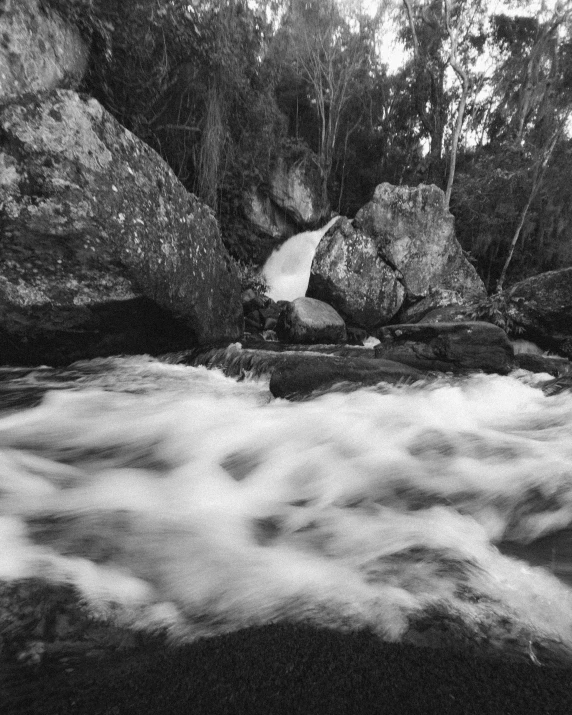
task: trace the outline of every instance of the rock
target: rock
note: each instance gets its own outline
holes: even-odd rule
[[[543,348],[559,352],[572,359],[572,267],[540,274],[526,279],[514,285],[503,293],[511,304],[510,314],[515,323],[523,329],[523,336],[535,341]]]
[[[54,89],[58,87],[75,88],[81,80],[87,67],[88,49],[76,27],[67,24],[56,12],[42,4],[41,10],[39,0],[11,0],[8,7],[0,12],[0,99],[0,105],[12,100],[26,93],[33,93]]]
[[[225,348],[209,349],[199,348],[172,355],[170,361],[179,364],[221,369],[227,376],[238,377],[247,374],[254,376],[270,375],[270,390],[275,397],[298,397],[307,395],[316,390],[326,389],[336,383],[349,383],[355,389],[365,385],[373,385],[382,382],[394,384],[404,381],[416,381],[424,377],[423,373],[410,366],[375,358],[374,349],[328,345],[290,345],[249,341],[249,347],[233,344]]]
[[[276,330],[279,337],[287,342],[300,343],[342,343],[346,341],[346,330],[344,321],[338,313],[329,305],[313,298],[302,297],[293,301],[284,308],[280,316]]]
[[[416,322],[420,324],[429,323],[465,322],[472,319],[470,315],[471,310],[470,306],[458,305],[450,305],[432,309]]]
[[[405,381],[412,382],[423,379],[423,373],[415,369],[393,361],[367,358],[340,357],[331,355],[318,355],[310,353],[298,353],[291,358],[289,362],[276,368],[272,374],[269,387],[273,397],[289,398],[306,396],[317,390],[325,390],[337,383],[350,383],[355,389],[384,382],[394,384]]]
[[[225,250],[212,212],[182,187],[169,167],[154,151],[121,126],[93,99],[82,98],[72,91],[60,90],[6,106],[0,116],[3,144],[0,153],[0,217],[0,262],[4,269],[0,281],[0,360],[11,362],[62,362],[120,352],[153,352],[207,342],[237,339],[243,327],[239,280]]]
[[[404,299],[405,291],[394,270],[387,265],[380,257],[374,240],[363,232],[355,229],[347,218],[342,218],[322,239],[318,245],[313,259],[307,295],[331,304],[343,317],[346,321],[367,330],[371,330],[388,322],[397,313]]]
[[[328,201],[322,194],[322,185],[320,172],[317,159],[311,152],[307,153],[293,161],[280,157],[270,177],[270,189],[269,194],[274,204],[280,207],[299,227],[312,228],[330,215],[330,207]]]
[[[284,240],[298,233],[298,227],[295,221],[286,214],[286,212],[274,203],[270,196],[264,194],[258,189],[252,189],[245,193],[243,204],[244,210],[246,217],[252,225],[254,229],[274,239]]]
[[[473,321],[461,323],[407,324],[387,326],[377,331],[376,336],[382,342],[374,348],[376,357],[400,362],[422,370],[456,371],[481,370],[488,373],[506,374],[511,370],[513,362],[513,348],[505,332],[500,328],[489,323]]]
[[[427,296],[404,309],[402,308],[398,314],[396,320],[401,323],[410,324],[417,323],[430,313],[438,315],[437,310],[444,308],[451,308],[460,313],[459,307],[466,305],[466,301],[458,291],[445,289],[437,287],[430,287]]]
[[[515,354],[514,359],[515,365],[520,368],[535,373],[547,373],[555,377],[560,377],[566,375],[572,375],[572,364],[567,358],[559,358],[549,357],[532,353],[523,353]]]
[[[463,296],[485,296],[484,285],[473,267],[467,260],[454,234],[454,218],[444,206],[444,192],[435,186],[421,185],[417,187],[397,186],[384,183],[376,188],[373,199],[358,212],[354,221],[355,228],[370,236],[374,241],[382,258],[400,274],[410,299],[426,297],[432,286],[457,291]]]
[[[251,186],[244,194],[242,203],[245,216],[256,233],[273,239],[274,247],[278,247],[282,242],[306,229],[313,229],[331,215],[329,203],[322,193],[322,185],[317,157],[308,150],[294,158],[279,156],[263,188]]]

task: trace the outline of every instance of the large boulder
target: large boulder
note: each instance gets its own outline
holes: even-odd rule
[[[236,339],[242,331],[242,314],[239,281],[224,249],[213,213],[184,189],[166,163],[156,153],[115,121],[96,100],[81,97],[72,91],[58,90],[39,97],[28,95],[24,102],[8,104],[0,115],[0,132],[4,139],[0,154],[0,262],[4,269],[0,284],[0,360],[15,362],[51,361],[56,362],[124,351],[155,351],[176,345]]]
[[[512,345],[505,332],[500,328],[489,323],[474,321],[460,323],[428,323],[393,325],[382,328],[375,335],[381,341],[375,348],[376,357],[403,363],[421,370],[429,370],[461,372],[479,370],[489,373],[507,374],[513,367],[513,350]]]
[[[0,13],[0,105],[27,93],[31,93],[63,87],[72,88],[77,86],[81,80],[87,67],[88,49],[76,27],[66,23],[59,15],[36,0],[10,0]]]
[[[371,330],[388,322],[397,313],[404,299],[405,290],[395,271],[382,260],[373,239],[362,231],[355,229],[347,218],[342,218],[336,224],[320,241],[313,259],[307,295],[326,302],[333,306],[344,318],[348,323]]]
[[[397,186],[384,183],[376,188],[373,199],[358,212],[353,225],[359,230],[372,237],[382,258],[401,275],[409,299],[420,299],[427,295],[432,286],[456,291],[465,296],[482,296],[486,294],[484,286],[473,267],[465,257],[454,233],[454,218],[445,207],[443,191],[433,185],[421,185],[417,187]]]
[[[285,305],[280,316],[276,329],[278,336],[285,341],[293,343],[341,343],[346,341],[346,330],[344,321],[338,313],[329,305],[313,298],[301,297]]]
[[[253,189],[245,193],[244,200],[244,206],[246,215],[252,226],[256,231],[266,235],[273,239],[283,240],[292,236],[298,233],[298,227],[294,220],[287,215],[284,210],[277,206],[269,196],[256,189]]]
[[[289,215],[299,226],[308,227],[315,227],[330,214],[329,204],[322,191],[322,182],[317,160],[312,154],[308,153],[294,161],[288,161],[280,156],[270,177],[270,195],[273,201]]]
[[[544,348],[560,352],[572,359],[572,267],[544,273],[528,278],[514,285],[504,293],[511,307],[510,314],[515,323],[523,329],[523,334]]]
[[[245,192],[243,200],[243,208],[245,216],[256,233],[271,238],[277,245],[294,235],[306,229],[313,229],[320,225],[330,214],[329,202],[323,193],[323,186],[317,159],[312,152],[307,151],[300,155],[293,157],[278,156],[263,189],[259,187],[252,187]]]

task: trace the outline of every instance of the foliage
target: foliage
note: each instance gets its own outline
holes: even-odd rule
[[[477,320],[489,322],[502,328],[507,334],[515,336],[524,330],[515,322],[515,316],[516,310],[524,303],[524,298],[509,298],[505,293],[494,293],[481,300],[473,305],[467,316],[471,320]]]
[[[268,292],[269,287],[264,277],[253,263],[245,263],[235,259],[231,259],[237,271],[241,287],[241,291],[252,290],[258,295],[264,295]]]
[[[434,183],[444,189],[458,140],[457,164],[451,198],[457,233],[464,249],[472,255],[487,286],[495,287],[506,263],[508,280],[572,264],[572,142],[563,129],[572,113],[572,23],[568,0],[532,15],[523,4],[492,6],[479,0],[398,0],[391,16],[382,2],[374,18],[361,12],[359,3],[325,0],[73,0],[42,0],[43,7],[55,9],[77,25],[91,45],[90,68],[82,89],[96,97],[123,124],[160,153],[187,188],[216,210],[225,244],[235,259],[260,265],[271,248],[271,240],[255,233],[245,217],[245,194],[267,185],[278,156],[296,157],[311,149],[318,158],[325,193],[338,212],[351,217],[370,199],[376,185],[384,181],[396,184]],[[399,71],[389,72],[385,65],[381,37],[386,26],[393,22],[407,54]],[[466,83],[455,82],[449,67],[454,36],[457,63],[467,71]],[[466,108],[456,127],[461,99],[466,92]]]

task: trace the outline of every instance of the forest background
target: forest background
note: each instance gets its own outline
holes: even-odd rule
[[[98,99],[119,121],[162,155],[185,185],[215,211],[227,249],[240,263],[262,262],[258,237],[244,215],[245,195],[254,187],[263,190],[280,156],[295,161],[314,154],[321,189],[335,211],[350,217],[369,200],[378,183],[407,184],[432,183],[442,188],[456,220],[456,235],[491,292],[527,276],[572,264],[572,2],[542,2],[534,6],[527,0],[385,0],[364,2],[341,0],[110,0],[42,0],[78,25],[92,46],[90,65],[82,89]]]

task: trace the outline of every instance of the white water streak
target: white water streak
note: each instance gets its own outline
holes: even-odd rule
[[[291,237],[272,253],[261,271],[269,287],[267,295],[275,301],[283,300],[292,301],[300,297],[304,297],[307,292],[313,258],[319,242],[329,229],[340,217],[333,218],[323,227],[314,231],[304,232]]]
[[[493,545],[505,537],[524,542],[572,524],[572,395],[549,396],[511,377],[476,376],[453,385],[444,382],[423,389],[407,387],[329,394],[301,404],[269,399],[266,383],[235,382],[218,373],[135,358],[95,363],[93,375],[75,383],[75,391],[51,391],[39,407],[10,414],[0,420],[0,578],[11,580],[34,575],[75,584],[96,608],[115,601],[141,623],[159,620],[191,638],[202,621],[225,622],[230,628],[286,617],[310,617],[329,624],[369,625],[386,638],[401,638],[411,616],[435,606],[462,618],[468,625],[508,618],[521,627],[572,646],[572,592],[548,572],[502,555]]]

